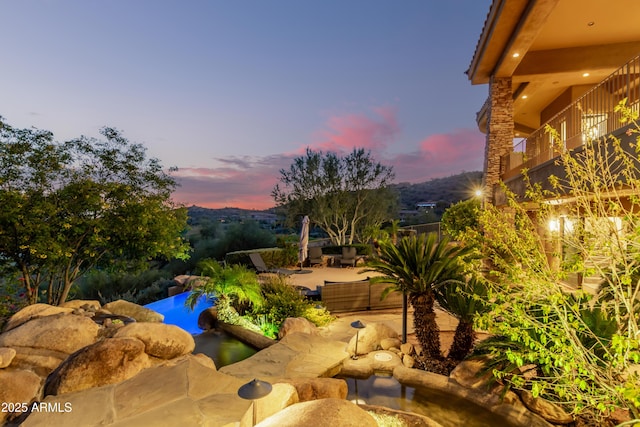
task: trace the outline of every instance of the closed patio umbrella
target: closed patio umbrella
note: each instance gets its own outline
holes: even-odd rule
[[[302,266],[305,259],[307,258],[308,254],[309,230],[309,218],[306,214],[302,221],[302,226],[300,234],[298,259],[300,263],[300,270],[302,270]]]

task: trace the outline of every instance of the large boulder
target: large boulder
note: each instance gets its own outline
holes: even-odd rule
[[[105,304],[102,308],[113,314],[129,317],[134,319],[138,322],[163,322],[164,316],[161,314],[137,304],[122,300],[118,300]]]
[[[145,323],[135,322],[127,325],[119,329],[114,336],[118,338],[127,337],[137,338],[145,344],[145,352],[149,355],[163,359],[170,359],[190,353],[195,349],[195,342],[191,334],[176,326],[160,323]]]
[[[290,406],[270,417],[260,422],[256,427],[293,427],[317,425],[325,425],[335,427],[376,427],[379,425],[372,416],[355,404],[345,400],[337,399],[322,399],[299,403]]]
[[[213,306],[205,309],[199,313],[197,324],[199,328],[206,331],[207,330],[216,329],[218,325],[218,311],[217,307]]]
[[[260,401],[256,408],[256,421],[262,420],[271,416],[291,405],[299,402],[298,394],[295,387],[290,384],[280,383],[272,384],[272,390],[268,395],[260,399]]]
[[[25,411],[25,407],[38,398],[41,385],[41,379],[35,373],[24,370],[10,370],[4,369],[0,371],[0,403],[7,406],[3,406],[0,412],[0,425],[4,425],[5,420],[12,415],[18,416]]]
[[[354,355],[356,348],[356,337],[358,338],[357,345],[357,355],[363,355],[382,348],[381,343],[384,339],[391,338],[397,338],[398,334],[395,330],[383,323],[368,323],[366,327],[358,331],[349,342],[347,349],[348,354]]]
[[[96,311],[101,309],[101,305],[99,301],[95,300],[71,300],[63,303],[59,306],[62,307],[76,309],[80,308],[89,311]]]
[[[73,392],[120,382],[132,377],[151,364],[145,350],[145,343],[135,338],[125,337],[106,339],[81,349],[67,358],[47,379],[45,387],[45,395],[55,395]]]
[[[315,335],[318,333],[317,328],[314,324],[305,318],[301,317],[296,318],[288,318],[284,321],[280,327],[278,334],[278,338],[281,339],[285,337],[286,335],[297,332],[313,335]]]
[[[346,381],[342,379],[332,378],[294,378],[292,379],[283,379],[278,382],[289,384],[295,387],[300,402],[327,398],[346,399],[348,392],[348,387]]]
[[[29,305],[14,314],[7,323],[4,328],[4,332],[9,331],[33,319],[50,316],[62,313],[70,313],[74,310],[71,308],[59,307],[41,303]]]
[[[28,347],[46,349],[70,354],[81,348],[94,343],[97,338],[99,326],[88,317],[60,313],[54,315],[35,318],[23,324],[0,335],[0,347]]]

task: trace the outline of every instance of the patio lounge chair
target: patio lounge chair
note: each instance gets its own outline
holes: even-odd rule
[[[278,268],[268,269],[264,261],[259,253],[250,253],[249,255],[252,262],[254,266],[258,273],[274,273],[286,275],[294,274],[297,271],[291,270]]]
[[[308,254],[309,263],[310,265],[319,264],[324,265],[323,253],[321,247],[309,247]]]
[[[357,254],[357,249],[354,247],[348,247],[344,246],[346,247],[342,247],[342,257],[340,258],[340,262],[341,266],[344,265],[349,265],[355,267],[356,263],[358,259]]]

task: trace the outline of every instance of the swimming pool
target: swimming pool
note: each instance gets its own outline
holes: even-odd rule
[[[193,310],[186,306],[185,302],[190,292],[184,292],[177,295],[158,301],[143,306],[164,315],[164,323],[178,326],[183,329],[192,334],[199,334],[204,331],[198,327],[198,318],[200,313],[204,310],[214,305],[214,299],[208,297],[204,295],[199,298]]]

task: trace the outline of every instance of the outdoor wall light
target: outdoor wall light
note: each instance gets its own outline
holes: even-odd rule
[[[559,232],[560,230],[560,220],[556,218],[551,218],[548,223],[548,227],[551,232]]]

